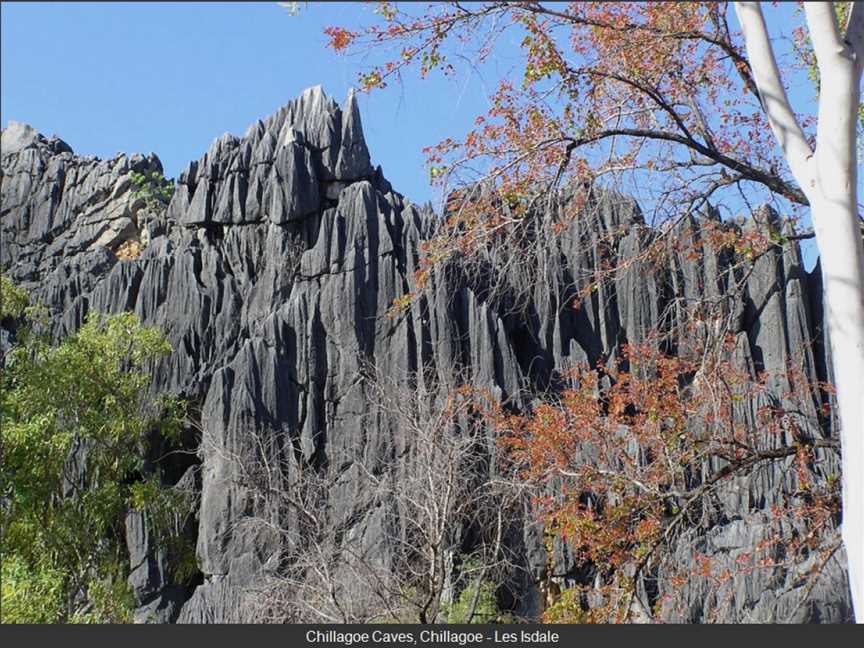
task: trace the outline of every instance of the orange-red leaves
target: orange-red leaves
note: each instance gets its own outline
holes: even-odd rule
[[[350,47],[353,42],[358,35],[356,32],[352,32],[346,29],[339,27],[330,26],[325,28],[324,32],[329,38],[327,46],[340,53]]]

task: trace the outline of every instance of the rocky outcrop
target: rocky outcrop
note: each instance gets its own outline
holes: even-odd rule
[[[545,281],[528,287],[528,300],[517,309],[486,298],[482,287],[453,272],[435,274],[421,290],[415,283],[419,244],[436,228],[437,216],[396,193],[369,157],[354,96],[342,108],[315,87],[239,137],[225,134],[181,174],[167,210],[155,210],[135,193],[131,173],[162,172],[156,156],[119,156],[109,161],[77,157],[61,140],[45,138],[26,126],[12,123],[2,136],[2,268],[52,310],[55,336],[76,330],[90,311],[130,311],[166,332],[175,352],[152,367],[155,389],[186,397],[200,414],[200,466],[177,465],[164,479],[194,484],[200,501],[193,532],[201,578],[183,587],[174,582],[167,555],[154,545],[143,516],[133,512],[126,521],[133,587],[141,604],[137,619],[186,622],[247,621],[252,613],[249,594],[262,574],[275,568],[286,536],[301,533],[297,520],[281,519],[273,502],[250,489],[236,459],[260,451],[262,441],[283,467],[279,488],[290,489],[303,469],[312,466],[332,484],[321,511],[346,522],[342,527],[384,555],[395,505],[358,487],[357,474],[332,459],[350,452],[372,456],[373,470],[388,471],[387,449],[411,443],[403,431],[373,412],[361,377],[369,364],[399,385],[422,379],[446,387],[465,379],[505,399],[548,388],[557,373],[580,361],[610,361],[624,343],[639,342],[662,321],[674,322],[687,302],[707,295],[725,303],[723,313],[744,365],[755,374],[796,364],[814,381],[828,376],[821,344],[821,292],[818,281],[804,271],[794,244],[764,254],[748,277],[737,276],[732,258],[706,245],[699,259],[681,253],[662,269],[638,262],[576,310],[568,306],[604,258],[635,256],[655,233],[644,225],[636,202],[611,193],[596,196],[593,218],[576,220],[544,254]],[[844,621],[851,613],[841,555],[802,607],[793,602],[802,585],[780,570],[743,574],[718,591],[696,580],[677,593],[663,615],[669,620]],[[730,563],[760,540],[760,526],[742,521],[780,501],[789,486],[780,465],[718,492],[725,515],[713,527],[680,544],[680,562],[692,560],[696,550]],[[531,616],[534,583],[548,563],[541,535],[528,514],[512,541],[524,563],[509,598],[516,611]],[[553,557],[566,586],[580,579],[566,546]],[[702,224],[689,218],[672,234],[701,244]],[[410,292],[420,294],[410,308],[394,317],[387,314],[394,300]],[[280,531],[242,524],[249,517],[277,520]],[[139,243],[140,254],[117,254],[129,240]],[[755,424],[755,404],[739,415]],[[818,420],[819,397],[814,394],[812,416]],[[816,433],[831,435],[830,420]],[[771,387],[779,397],[785,385]]]

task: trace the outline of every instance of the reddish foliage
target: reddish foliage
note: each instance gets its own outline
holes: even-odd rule
[[[481,65],[508,43],[518,43],[519,63],[516,77],[502,78],[491,97],[488,113],[475,117],[475,127],[461,138],[448,138],[426,149],[431,178],[448,196],[451,190],[484,181],[485,193],[465,192],[459,202],[449,201],[447,222],[425,253],[418,277],[422,285],[431,269],[454,255],[471,255],[495,245],[509,245],[507,231],[518,228],[537,196],[563,183],[572,186],[599,180],[651,187],[655,217],[678,218],[666,206],[692,211],[726,190],[739,191],[742,183],[788,199],[793,204],[806,204],[803,195],[789,178],[764,117],[739,34],[729,27],[726,3],[576,2],[566,4],[508,3],[401,5],[380,2],[375,12],[379,20],[356,32],[334,27],[326,29],[333,50],[379,50],[384,60],[360,73],[360,86],[366,90],[381,88],[411,69],[422,78],[434,71],[456,75],[459,60]]]
[[[488,416],[499,431],[501,443],[521,470],[523,478],[547,494],[536,497],[535,504],[550,532],[568,541],[578,561],[591,565],[603,576],[601,586],[592,591],[606,595],[608,604],[592,610],[593,620],[622,621],[629,613],[623,602],[633,593],[639,574],[649,565],[663,565],[672,582],[684,582],[691,577],[708,578],[718,586],[735,575],[727,568],[718,571],[709,555],[700,557],[691,565],[667,564],[678,537],[693,525],[712,523],[707,497],[725,483],[750,474],[766,463],[792,460],[794,484],[785,506],[773,508],[776,522],[798,519],[805,532],[791,535],[778,523],[778,534],[737,559],[736,574],[777,566],[775,545],[780,542],[793,567],[800,551],[820,550],[831,540],[838,510],[837,481],[816,471],[817,449],[834,447],[833,443],[804,433],[814,425],[802,414],[817,387],[801,381],[802,372],[789,370],[785,408],[778,405],[758,409],[759,422],[746,420],[741,413],[762,400],[767,376],[755,381],[730,358],[710,361],[670,357],[658,352],[654,343],[626,347],[620,362],[608,368],[579,367],[569,375],[572,385],[555,400],[539,404],[529,415],[513,415],[494,408]],[[566,620],[559,610],[552,610],[547,620]]]

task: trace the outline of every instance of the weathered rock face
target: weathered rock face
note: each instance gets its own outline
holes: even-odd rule
[[[667,269],[635,265],[578,310],[565,308],[606,254],[626,258],[640,251],[649,235],[634,202],[611,194],[599,198],[596,218],[576,221],[548,251],[546,282],[532,287],[527,307],[513,310],[489,303],[457,277],[434,275],[411,308],[394,318],[386,315],[395,298],[416,291],[417,245],[433,231],[437,217],[399,195],[370,162],[354,97],[342,109],[315,87],[238,138],[226,134],[182,173],[167,211],[154,212],[134,193],[130,173],[162,172],[156,156],[122,156],[105,161],[77,157],[61,140],[45,138],[26,126],[13,124],[2,135],[2,268],[52,310],[56,336],[78,329],[88,311],[131,311],[167,332],[175,353],[152,367],[155,388],[184,396],[200,408],[200,467],[179,466],[168,479],[200,490],[196,537],[201,582],[193,588],[174,585],[165,553],[153,545],[143,514],[131,513],[126,526],[140,621],[240,622],[251,619],[249,593],[261,575],[278,563],[285,534],[299,533],[296,521],[279,519],[274,503],[250,490],[235,460],[265,446],[282,461],[278,487],[289,490],[304,465],[328,474],[332,486],[321,508],[383,555],[395,505],[359,488],[356,473],[329,459],[351,452],[372,456],[375,470],[388,470],[387,449],[410,443],[403,432],[373,412],[361,376],[368,363],[397,384],[409,385],[415,374],[446,387],[464,378],[506,399],[548,385],[554,374],[579,362],[612,359],[622,344],[639,341],[664,318],[675,318],[679,302],[706,296],[723,299],[736,279],[731,260],[706,249],[701,260],[678,255]],[[814,381],[828,378],[821,337],[821,287],[792,248],[766,254],[725,308],[743,365],[754,372],[781,370],[793,361]],[[737,575],[720,590],[697,580],[676,593],[663,618],[684,621],[847,620],[851,611],[841,554],[827,566],[807,605],[796,605],[802,585],[780,569]],[[779,465],[717,491],[725,513],[717,524],[680,544],[678,561],[692,561],[697,550],[731,564],[761,539],[759,526],[742,520],[782,500],[790,488],[783,466]],[[548,563],[540,534],[527,518],[514,541],[526,568],[511,597],[518,612],[531,615],[534,578]],[[556,573],[578,574],[565,546],[555,555]],[[117,249],[129,239],[142,243],[139,256],[118,258]],[[699,242],[700,224],[689,219],[675,233]],[[282,531],[242,524],[249,517],[275,520]],[[740,417],[755,424],[756,403],[742,409]],[[608,235],[622,227],[626,232],[609,247]],[[814,394],[812,416],[818,420],[818,398]],[[829,471],[837,458],[825,455]]]

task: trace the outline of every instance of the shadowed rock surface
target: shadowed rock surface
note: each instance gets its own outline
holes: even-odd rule
[[[386,315],[395,298],[417,290],[418,244],[434,230],[438,217],[397,193],[370,161],[354,96],[342,108],[314,87],[267,119],[253,124],[241,139],[226,133],[180,175],[168,208],[161,211],[136,194],[131,173],[162,172],[157,156],[121,155],[109,161],[78,157],[60,140],[46,138],[27,126],[13,123],[2,134],[2,268],[51,310],[54,336],[76,331],[89,311],[130,311],[166,332],[175,352],[152,367],[155,389],[182,395],[200,408],[200,465],[179,464],[163,476],[168,483],[182,482],[200,498],[193,530],[201,578],[182,586],[174,583],[167,554],[153,544],[143,513],[131,512],[126,523],[139,621],[228,622],[252,619],[250,594],[261,575],[278,563],[284,536],[242,520],[277,516],[273,503],[250,492],[234,459],[254,451],[261,437],[288,468],[280,478],[288,490],[301,469],[313,467],[333,483],[321,513],[339,519],[386,563],[388,526],[399,513],[394,504],[357,487],[356,474],[330,459],[353,453],[370,454],[375,468],[388,471],[388,449],[410,443],[403,431],[373,414],[361,375],[368,363],[399,385],[410,386],[415,378],[453,387],[465,378],[499,396],[524,403],[524,393],[547,388],[555,375],[581,361],[610,361],[624,344],[642,341],[661,321],[674,323],[682,303],[707,296],[723,300],[741,364],[753,373],[782,371],[792,362],[812,381],[829,378],[821,330],[821,286],[818,275],[806,273],[794,243],[760,257],[740,296],[731,294],[734,260],[706,246],[701,260],[679,255],[664,269],[637,263],[577,310],[567,307],[605,256],[623,259],[638,253],[651,235],[634,201],[612,194],[597,195],[593,218],[576,220],[546,253],[547,281],[529,287],[527,306],[516,310],[489,301],[457,272],[434,274],[413,305],[395,318]],[[695,578],[678,590],[660,577],[660,588],[673,598],[659,616],[670,621],[846,621],[851,614],[842,551],[826,566],[806,605],[797,605],[803,585],[780,568],[738,575],[719,588]],[[725,516],[678,544],[676,560],[685,565],[699,551],[729,566],[763,539],[764,529],[752,522],[789,494],[788,464],[776,462],[746,478],[735,479],[717,491]],[[530,616],[536,605],[536,580],[548,564],[541,533],[528,514],[510,540],[523,559],[509,597],[518,613]],[[559,546],[552,561],[566,586],[581,578],[566,546]],[[700,244],[701,224],[688,218],[673,234]],[[755,426],[758,403],[744,403],[738,415]],[[279,519],[285,534],[300,533],[296,521]],[[139,244],[140,254],[117,254],[129,240]],[[825,454],[825,471],[837,470],[837,457]],[[814,393],[810,416],[819,419],[819,397]],[[771,389],[779,399],[786,386],[778,382]],[[829,436],[830,421],[816,431]]]

